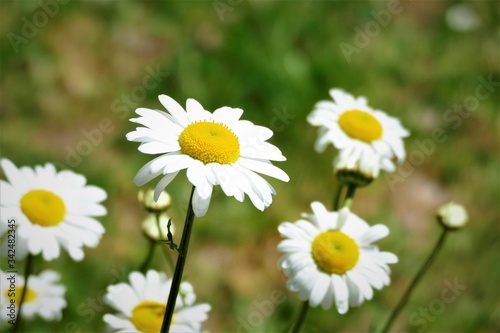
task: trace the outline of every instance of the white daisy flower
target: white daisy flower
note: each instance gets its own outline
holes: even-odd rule
[[[17,221],[16,239],[20,242],[26,242],[26,246],[29,252],[34,255],[41,253],[44,259],[49,261],[59,257],[61,247],[65,248],[73,259],[79,261],[84,258],[83,246],[96,247],[104,231],[103,226],[92,217],[106,215],[106,209],[98,203],[106,199],[106,192],[98,187],[86,184],[85,177],[67,170],[57,173],[55,167],[49,163],[44,166],[37,166],[33,169],[28,167],[17,168],[9,159],[1,159],[0,164],[8,181],[0,180],[1,201],[0,205],[2,232],[6,231],[7,219],[13,218]]]
[[[307,119],[310,124],[319,127],[317,140],[315,147],[318,152],[323,152],[330,143],[340,151],[347,150],[334,162],[337,170],[342,164],[359,165],[363,171],[369,170],[372,176],[376,177],[380,169],[390,172],[396,170],[393,161],[394,156],[401,163],[405,158],[405,152],[402,138],[408,136],[409,132],[403,128],[398,119],[390,117],[380,110],[373,110],[367,103],[366,98],[360,97],[356,98],[339,89],[331,89],[330,94],[334,101],[319,101]]]
[[[303,216],[309,220],[299,220],[295,223],[283,222],[278,229],[281,235],[286,238],[279,243],[278,250],[285,254],[280,258],[279,265],[289,278],[287,285],[289,290],[296,292],[301,300],[309,300],[310,307],[317,307],[320,303],[323,309],[329,309],[334,301],[339,313],[343,314],[347,312],[349,307],[355,307],[372,298],[373,294],[373,288],[379,289],[390,284],[389,274],[390,270],[387,264],[397,262],[397,258],[394,254],[387,252],[380,252],[373,242],[387,236],[389,232],[388,228],[383,225],[370,226],[365,222],[346,208],[338,212],[328,212],[320,202],[313,202],[311,206],[313,214],[304,213]]]
[[[132,272],[129,276],[130,284],[124,283],[108,286],[107,291],[104,297],[105,302],[118,311],[117,315],[105,314],[103,318],[112,332],[160,332],[172,280],[167,278],[164,274],[150,269],[145,276],[138,272]],[[169,332],[201,332],[202,328],[201,323],[208,318],[207,312],[212,308],[207,303],[193,305],[196,298],[191,285],[184,281],[180,287],[180,292],[177,299],[172,322]]]
[[[62,318],[62,310],[67,304],[64,298],[64,294],[67,289],[63,286],[56,283],[61,279],[59,273],[51,270],[46,270],[38,275],[30,275],[22,307],[21,317],[30,320],[36,315],[48,321],[59,320]],[[25,278],[16,274],[0,271],[1,286],[0,290],[1,316],[2,321],[12,321],[17,315],[22,292],[25,287]],[[13,308],[11,304],[15,304],[15,310],[11,311]]]
[[[237,108],[223,107],[211,113],[207,111],[194,99],[188,99],[186,103],[186,111],[173,99],[165,95],[160,95],[159,100],[169,112],[139,108],[135,112],[141,116],[130,121],[145,125],[127,134],[127,140],[140,142],[139,151],[148,154],[161,154],[141,168],[134,179],[135,183],[140,186],[161,175],[162,177],[155,188],[155,201],[163,189],[173,180],[180,170],[186,169],[187,178],[195,187],[193,198],[193,209],[197,217],[205,215],[209,205],[214,185],[220,185],[226,195],[233,196],[241,203],[246,193],[252,202],[259,210],[263,210],[270,205],[275,191],[272,186],[257,173],[267,175],[285,181],[289,180],[288,175],[269,161],[282,161],[286,160],[279,149],[265,141],[273,135],[272,131],[265,127],[255,125],[248,121],[240,120],[243,110]]]

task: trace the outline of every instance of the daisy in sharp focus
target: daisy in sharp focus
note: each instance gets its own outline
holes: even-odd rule
[[[62,317],[62,310],[67,304],[64,298],[64,294],[67,289],[63,286],[56,283],[61,279],[59,273],[51,270],[46,270],[38,275],[31,275],[28,281],[28,285],[22,306],[21,317],[27,319],[32,319],[36,314],[47,321],[60,320]],[[9,321],[13,319],[9,314],[8,307],[13,299],[16,306],[15,314],[17,315],[22,292],[25,287],[25,281],[24,277],[10,273],[0,271],[1,286],[0,291],[0,302],[2,310],[1,315],[2,321]],[[14,291],[10,288],[13,280],[15,286]]]
[[[336,170],[344,168],[351,169],[360,168],[364,173],[368,172],[373,178],[377,177],[380,169],[390,172],[395,170],[393,159],[402,162],[405,158],[405,152],[402,138],[408,136],[409,132],[403,128],[398,119],[391,117],[379,110],[373,110],[367,103],[366,98],[360,97],[356,98],[340,89],[331,89],[330,94],[334,101],[319,101],[307,119],[310,124],[319,127],[317,141],[315,147],[318,152],[323,152],[330,143],[342,152],[334,163]]]
[[[249,121],[239,120],[244,111],[238,108],[222,107],[211,113],[207,111],[195,99],[187,99],[186,110],[170,97],[161,94],[158,98],[169,113],[139,107],[135,112],[141,116],[130,121],[144,125],[127,134],[127,140],[140,142],[139,151],[148,154],[161,154],[140,169],[134,180],[138,186],[143,185],[157,177],[162,176],[155,189],[155,199],[157,199],[163,189],[173,180],[180,170],[186,169],[187,178],[195,187],[193,198],[193,209],[197,217],[205,215],[209,205],[214,185],[220,185],[225,194],[242,202],[246,193],[257,209],[263,210],[270,205],[275,191],[272,186],[257,173],[267,175],[285,181],[289,180],[288,175],[270,162],[286,160],[279,149],[266,141],[273,135],[272,131],[265,127],[255,125]]]
[[[0,180],[1,199],[0,197],[1,233],[5,232],[8,219],[13,218],[17,221],[16,240],[25,243],[29,253],[35,255],[41,253],[44,259],[49,261],[59,257],[61,247],[67,250],[70,256],[75,260],[80,261],[84,258],[83,246],[96,247],[105,230],[101,224],[92,217],[106,215],[106,209],[99,203],[107,198],[105,191],[98,187],[91,185],[86,185],[86,180],[84,176],[65,170],[58,172],[52,164],[48,163],[44,166],[37,166],[33,169],[28,167],[17,168],[9,159],[1,159],[0,164],[8,181]]]
[[[168,297],[172,280],[167,278],[164,274],[150,269],[145,276],[138,272],[132,272],[129,276],[130,284],[124,283],[108,286],[107,291],[104,297],[105,302],[118,311],[118,314],[105,314],[103,318],[112,332],[160,332],[166,307],[165,301]],[[209,304],[204,303],[194,305],[196,297],[192,287],[189,283],[183,282],[180,286],[180,291],[177,300],[170,332],[201,332],[203,323],[208,317],[208,312],[211,308]]]
[[[342,209],[340,213],[327,211],[325,207],[319,202],[313,202],[311,206],[313,214],[304,213],[303,216],[309,220],[299,220],[295,223],[283,222],[278,229],[280,233],[285,239],[279,243],[278,250],[284,254],[279,261],[279,265],[284,271],[288,278],[287,286],[289,290],[296,292],[301,300],[309,300],[310,307],[315,307],[320,304],[325,311],[335,304],[339,313],[343,314],[347,312],[349,307],[359,306],[366,300],[370,300],[373,295],[373,288],[379,289],[390,284],[388,264],[397,263],[397,257],[392,253],[380,251],[371,243],[387,236],[389,232],[388,228],[383,225],[370,226],[365,222],[346,208]]]

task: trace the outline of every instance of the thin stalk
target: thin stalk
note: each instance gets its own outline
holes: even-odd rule
[[[337,211],[340,205],[340,199],[342,191],[344,187],[344,186],[339,183],[338,182],[335,192],[333,202],[333,211]]]
[[[170,326],[172,319],[177,298],[179,291],[188,250],[190,237],[194,219],[194,212],[192,206],[192,201],[195,188],[194,185],[190,197],[188,209],[185,220],[184,228],[179,248],[179,253],[173,277],[164,317],[161,329],[161,333],[165,333],[169,332]]]
[[[429,256],[416,275],[408,288],[391,314],[388,320],[381,331],[381,333],[386,333],[389,329],[395,319],[407,303],[411,294],[415,287],[424,275],[440,250],[441,249],[447,234],[448,230],[447,228],[443,227],[443,231]]]
[[[343,207],[345,207],[350,208],[350,207],[352,204],[354,196],[357,186],[353,184],[349,184],[348,187]]]
[[[152,240],[148,238],[149,242],[149,247],[148,252],[141,266],[140,267],[140,272],[145,273],[150,265],[153,257],[154,252],[156,245],[156,241]]]
[[[18,332],[20,326],[21,318],[21,312],[23,303],[26,295],[26,291],[28,288],[28,281],[31,274],[32,269],[33,257],[31,254],[28,254],[26,261],[25,269],[24,276],[25,274],[25,279],[24,286],[21,293],[21,297],[19,303],[17,316],[16,321],[12,329],[12,333],[14,333]]]
[[[290,330],[289,332],[292,333],[296,333],[300,332],[300,330],[306,318],[308,311],[310,307],[309,306],[308,300],[302,302],[298,316],[294,324]]]

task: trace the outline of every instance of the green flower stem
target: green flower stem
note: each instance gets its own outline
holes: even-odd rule
[[[298,316],[294,324],[290,330],[289,332],[292,333],[296,333],[300,332],[300,330],[304,322],[310,307],[309,306],[308,300],[302,302]]]
[[[334,196],[333,203],[333,210],[336,211],[337,211],[340,205],[340,199],[342,191],[344,187],[342,184],[338,183],[336,189]]]
[[[188,250],[190,237],[194,218],[194,213],[192,205],[192,201],[195,188],[194,185],[191,193],[183,231],[180,244],[178,257],[173,277],[164,317],[161,329],[161,333],[165,333],[169,332],[170,326],[172,319],[177,298],[179,291]]]
[[[15,333],[19,331],[20,324],[21,320],[21,313],[22,307],[28,287],[28,283],[29,277],[31,274],[33,263],[33,256],[30,254],[28,254],[26,261],[24,276],[25,274],[25,280],[23,289],[22,289],[20,301],[19,303],[17,316],[16,321],[12,329],[12,333]]]
[[[418,272],[414,278],[412,282],[391,314],[388,320],[381,331],[381,333],[386,333],[389,329],[395,319],[407,303],[410,296],[413,290],[428,269],[438,253],[442,247],[445,239],[449,229],[443,227],[443,231],[429,256]]]
[[[140,267],[140,272],[145,273],[150,265],[151,265],[151,263],[156,245],[156,241],[152,240],[148,238],[149,242],[149,247],[148,252],[141,266]]]
[[[355,184],[349,184],[348,187],[343,207],[345,207],[350,208],[350,207],[352,204],[354,197],[355,192],[357,187]]]

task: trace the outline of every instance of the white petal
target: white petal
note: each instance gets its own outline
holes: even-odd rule
[[[107,193],[101,188],[96,186],[90,185],[86,185],[82,190],[82,198],[80,199],[85,199],[90,201],[93,202],[100,202],[106,199],[107,197]]]
[[[141,186],[145,184],[158,176],[162,173],[160,169],[159,171],[153,173],[151,170],[151,166],[157,161],[164,156],[162,155],[152,160],[143,166],[138,172],[134,178],[134,182],[137,186]]]
[[[326,293],[322,302],[321,305],[324,310],[326,310],[330,309],[333,302],[334,297],[333,284],[332,284],[330,279],[329,279]]]
[[[212,119],[215,121],[224,123],[228,125],[230,125],[237,122],[240,118],[243,113],[243,110],[238,108],[225,107],[221,107],[214,111],[212,115]]]
[[[339,211],[337,221],[337,227],[340,231],[341,230],[347,221],[349,217],[350,213],[350,211],[348,207],[344,207]]]
[[[377,255],[378,258],[384,262],[387,263],[391,264],[399,262],[398,261],[398,257],[392,253],[388,252],[379,252]]]
[[[330,283],[330,278],[328,275],[324,274],[319,274],[314,286],[311,292],[309,302],[312,307],[315,307],[320,304],[323,300],[328,290]]]
[[[371,287],[367,281],[366,281],[362,275],[360,275],[355,269],[347,272],[346,271],[347,278],[354,282],[356,286],[357,286],[364,297],[365,299],[370,300],[373,296],[373,291]]]
[[[293,252],[302,251],[307,252],[305,251],[310,251],[311,247],[310,243],[293,239],[295,240],[284,240],[279,243],[277,247],[278,251],[283,252]]]
[[[209,120],[211,116],[211,113],[205,110],[201,104],[197,101],[191,98],[187,100],[186,105],[186,109],[188,118],[190,123],[203,120]]]
[[[331,221],[333,216],[327,210],[323,204],[317,201],[311,203],[311,208],[313,212],[316,217],[316,222],[318,223],[318,227],[320,227],[322,231],[326,231],[328,228],[329,223],[327,222]]]
[[[105,322],[115,331],[118,329],[126,329],[132,331],[136,330],[136,328],[130,320],[113,315],[109,314],[105,314],[103,317],[104,322]]]
[[[365,234],[363,234],[358,240],[359,244],[362,245],[369,245],[369,244],[385,237],[389,234],[389,229],[384,225],[380,224],[372,226]]]
[[[189,181],[197,188],[197,192],[202,198],[206,198],[211,195],[212,191],[212,186],[208,181],[206,175],[205,166],[202,162],[197,160],[193,160],[193,162],[187,170],[186,174]]]
[[[268,162],[251,159],[240,157],[238,163],[247,168],[251,170],[262,174],[267,175],[286,182],[290,180],[289,176],[282,170]]]
[[[0,164],[9,183],[16,187],[17,191],[23,192],[27,191],[29,187],[28,186],[25,181],[24,178],[14,164],[9,160],[5,158],[4,158],[0,160]]]
[[[179,172],[176,172],[165,175],[161,180],[160,180],[155,188],[154,195],[154,200],[157,201],[161,194],[161,193],[171,181],[175,178],[178,173]]]
[[[186,113],[182,106],[178,104],[175,100],[170,97],[166,95],[161,95],[160,94],[159,99],[162,104],[181,126],[186,127],[189,123],[189,121]]]
[[[207,197],[206,198],[202,198],[198,193],[199,192],[195,190],[193,194],[193,199],[192,203],[194,212],[197,217],[201,217],[205,215],[208,209],[210,202],[211,198],[211,194]]]
[[[180,148],[176,140],[174,143],[167,143],[155,141],[156,142],[150,142],[142,143],[138,148],[139,151],[146,154],[160,154],[174,152],[179,150]]]
[[[336,307],[340,314],[345,314],[348,310],[349,306],[348,301],[348,291],[347,286],[343,279],[339,276],[335,274],[331,275],[331,279],[335,301]]]

